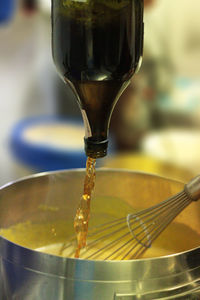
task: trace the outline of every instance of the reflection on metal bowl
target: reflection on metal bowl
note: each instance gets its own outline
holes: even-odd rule
[[[63,257],[40,252],[33,249],[62,243],[73,233],[73,219],[82,189],[84,170],[71,171],[53,172],[31,177],[3,187],[1,191],[0,210],[0,221],[1,233],[0,244],[1,266],[1,292],[0,299],[9,299],[32,300],[38,299],[47,300],[60,300],[73,299],[77,300],[142,299],[200,299],[200,203],[193,203],[178,216],[157,242],[157,249],[161,248],[162,252],[148,254],[157,257],[137,260],[116,261],[86,260]],[[98,170],[97,175],[97,181],[93,200],[90,226],[125,215],[132,210],[138,210],[154,204],[174,194],[182,189],[183,183],[147,174],[116,170]]]

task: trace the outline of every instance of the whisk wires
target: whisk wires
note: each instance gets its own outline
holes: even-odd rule
[[[130,214],[126,217],[111,221],[95,227],[89,231],[88,238],[88,243],[86,248],[81,251],[81,258],[87,259],[116,260],[133,259],[141,257],[146,250],[151,247],[152,243],[183,209],[189,205],[192,201],[183,190],[182,192],[150,208],[134,214]],[[69,243],[65,244],[62,249],[64,252],[76,239],[72,239]]]

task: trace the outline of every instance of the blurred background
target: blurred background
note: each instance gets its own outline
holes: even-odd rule
[[[143,64],[139,73],[135,75],[129,87],[124,93],[116,106],[111,122],[109,156],[98,161],[98,166],[130,169],[149,172],[184,181],[200,172],[200,20],[199,16],[200,6],[200,0],[145,0],[145,32]],[[1,0],[0,5],[0,135],[0,185],[32,173],[50,170],[85,167],[85,157],[83,147],[83,140],[84,132],[82,119],[74,96],[69,87],[65,86],[56,72],[51,55],[50,0]]]

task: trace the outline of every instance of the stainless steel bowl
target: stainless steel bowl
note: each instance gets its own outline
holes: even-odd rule
[[[184,232],[186,241],[184,248],[178,244],[180,237],[174,238],[173,224],[168,230],[168,240],[172,236],[171,244],[177,253],[162,257],[123,261],[97,261],[65,258],[35,251],[33,248],[44,246],[43,236],[48,232],[51,243],[57,243],[69,235],[76,207],[82,191],[84,174],[84,170],[73,170],[35,175],[7,185],[0,190],[0,226],[2,234],[0,239],[1,273],[0,300],[100,300],[173,299],[200,299],[200,246],[200,238],[194,242],[192,250],[189,242],[192,237],[189,232],[195,232],[200,237],[200,203],[193,203],[175,220],[175,224],[180,224],[189,230]],[[94,223],[107,218],[120,216],[131,207],[138,209],[144,208],[164,199],[181,190],[184,184],[175,181],[151,175],[122,170],[98,170],[93,202],[94,208]],[[19,228],[17,224],[25,224],[25,238],[17,240],[14,233],[13,238],[6,235],[10,227]],[[30,224],[36,226],[40,225],[37,234],[33,235],[28,232]],[[61,234],[56,224],[63,221],[67,228]],[[44,228],[46,223],[51,224],[48,230]]]

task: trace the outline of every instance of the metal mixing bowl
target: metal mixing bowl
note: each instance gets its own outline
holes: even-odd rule
[[[83,188],[84,170],[72,170],[68,171],[45,173],[29,177],[3,187],[0,192],[0,226],[2,235],[0,239],[1,274],[0,299],[7,300],[96,300],[177,299],[200,299],[200,203],[193,203],[181,213],[167,230],[167,238],[161,239],[161,244],[165,245],[166,239],[169,253],[175,253],[163,257],[149,258],[137,260],[119,261],[101,261],[85,260],[61,257],[43,253],[33,250],[45,245],[45,243],[58,243],[64,240],[73,230],[73,220],[76,208]],[[174,194],[182,189],[183,184],[175,181],[151,175],[122,170],[98,170],[94,197],[92,201],[92,212],[91,223],[98,223],[105,219],[122,216],[130,208],[141,209],[154,204]],[[180,238],[180,234],[176,234],[174,224],[179,224],[183,230],[183,245]],[[30,225],[38,229],[33,233],[29,233]],[[15,228],[11,237],[8,233],[10,228]],[[24,235],[18,234],[21,227]],[[20,224],[25,224],[22,228]]]

